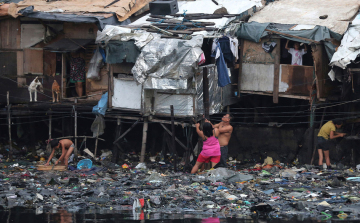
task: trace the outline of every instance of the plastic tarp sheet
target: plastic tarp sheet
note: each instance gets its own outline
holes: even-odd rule
[[[360,14],[358,14],[345,34],[341,41],[341,43],[337,50],[334,54],[331,60],[330,65],[331,66],[337,66],[343,69],[345,69],[348,64],[349,64],[357,58],[360,53]]]
[[[209,91],[209,101],[210,103],[209,108],[209,112],[211,115],[217,113],[219,113],[221,109],[221,101],[222,103],[221,96],[221,87],[218,86],[218,79],[217,70],[215,65],[207,65],[208,69]],[[203,100],[203,76],[201,71],[201,75],[197,75],[196,78],[196,87],[197,97],[196,99],[197,105],[196,104],[197,114],[202,114],[204,113]],[[202,70],[204,66],[200,68]]]
[[[30,6],[20,10],[20,13],[24,16],[29,18],[49,20],[58,21],[68,22],[81,23],[95,23],[101,31],[106,25],[126,25],[130,24],[130,20],[129,19],[122,21],[124,22],[119,22],[116,16],[114,15],[109,17],[105,17],[98,14],[84,14],[80,15],[76,14],[67,14],[52,12],[48,12],[34,11],[34,6]]]
[[[133,34],[131,29],[127,28],[109,25],[107,25],[102,31],[98,31],[95,43],[105,45],[111,40],[113,41],[117,40],[118,41],[124,41],[135,40],[135,45],[140,49],[153,39],[153,37],[159,34],[150,33],[142,30],[136,30]]]
[[[122,62],[135,63],[137,58],[140,54],[140,51],[135,44],[134,40],[131,40],[127,41],[109,41],[106,47],[106,59],[107,63],[111,64],[122,63]]]
[[[104,116],[105,116],[106,111],[108,107],[108,92],[104,93],[106,94],[103,94],[97,105],[93,107],[92,113],[97,114],[97,115],[100,114]]]
[[[254,16],[250,18],[249,22],[268,23],[291,24],[297,24],[316,25],[326,27],[336,33],[343,35],[346,31],[351,20],[357,14],[360,7],[360,2],[357,0],[344,0],[340,1],[334,0],[290,0],[281,0],[269,4],[260,11],[254,14]],[[319,16],[328,16],[324,19],[320,19]]]
[[[194,36],[191,40],[173,39],[162,39],[158,36],[157,36],[141,49],[141,53],[137,59],[132,71],[135,79],[138,83],[143,84],[144,89],[189,89],[185,81],[192,77],[196,72],[198,59],[203,52],[201,48],[203,41],[203,36]],[[176,84],[180,81],[185,84]],[[147,79],[151,78],[151,80]]]
[[[94,121],[91,126],[91,130],[93,133],[93,137],[102,136],[100,135],[104,134],[105,124],[104,116],[100,115],[97,115]]]
[[[268,35],[268,33],[265,29],[273,30],[279,32],[309,39],[317,41],[324,41],[324,45],[329,59],[330,60],[335,52],[335,45],[329,42],[323,40],[333,38],[340,41],[342,36],[332,31],[326,27],[320,26],[316,26],[312,29],[298,30],[284,30],[280,28],[279,24],[261,23],[253,22],[248,23],[243,23],[240,28],[237,32],[237,36],[240,38],[255,42],[259,42],[261,38],[262,38]],[[311,42],[304,40],[290,37],[282,35],[279,36],[293,41],[302,42],[308,44]]]

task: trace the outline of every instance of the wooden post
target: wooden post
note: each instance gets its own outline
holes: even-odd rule
[[[77,146],[77,141],[78,143],[77,134],[77,114],[76,105],[74,106],[75,111],[74,120],[74,129],[75,143],[74,154],[76,160],[77,158],[78,153]],[[77,103],[77,98],[75,98],[75,104],[78,104]]]
[[[277,41],[277,44],[274,50],[275,56],[274,71],[274,75],[273,92],[273,103],[278,103],[279,93],[279,79],[280,73],[279,75],[280,69],[280,54],[281,52],[280,47],[280,43],[281,42]]]
[[[174,171],[177,172],[177,157],[175,141],[175,133],[174,116],[174,109],[173,105],[170,105],[171,113],[171,119],[172,135],[172,146],[174,154]]]
[[[326,111],[326,106],[323,111],[322,117],[321,120],[319,129],[320,127],[321,129],[324,119],[324,118]],[[313,163],[316,151],[316,146],[314,146],[312,158],[310,164],[312,165]],[[313,139],[312,140],[311,139],[309,145],[313,146],[314,142],[313,143],[314,139]],[[314,138],[314,129],[310,130],[313,132],[311,132],[312,138],[313,138]]]
[[[117,162],[119,154],[119,150],[121,150],[121,148],[119,144],[117,142],[113,147],[113,151],[112,162],[115,163]],[[121,134],[122,125],[121,124],[121,119],[119,118],[117,118],[117,123],[115,139],[118,138]]]
[[[108,90],[108,107],[111,111],[112,107],[112,96],[114,95],[113,88],[113,81],[114,83],[113,76],[113,66],[112,64],[108,64],[109,73]]]
[[[205,67],[203,69],[203,96],[204,112],[205,118],[209,120],[209,86],[208,73],[208,69],[209,68]]]
[[[240,41],[240,46],[239,63],[239,67],[238,84],[238,95],[237,95],[240,99],[241,85],[242,70],[243,60],[243,53],[244,45],[244,41],[242,38]]]
[[[49,140],[51,140],[52,134],[52,115],[50,111],[49,118]]]
[[[65,99],[64,93],[67,91],[64,91],[64,87],[67,87],[65,86],[64,85],[64,79],[66,75],[66,62],[65,55],[66,54],[62,53],[62,63],[61,78],[61,95],[60,100],[62,101],[64,97]]]
[[[140,120],[139,118],[134,124],[133,122],[133,125],[119,137],[112,143],[115,144],[129,132],[131,131],[129,130],[131,130],[137,125]]]
[[[147,138],[148,123],[148,119],[146,118],[144,118],[143,133],[142,143],[141,152],[140,162],[143,163],[145,160],[146,142]]]
[[[100,127],[100,124],[98,124],[97,133],[95,144],[94,158],[95,157],[96,158],[98,143],[98,139]]]
[[[10,146],[9,153],[9,158],[12,159],[12,145],[11,128],[11,114],[10,110],[11,108],[9,96],[9,91],[7,91],[7,100],[8,116],[8,125],[9,141],[9,148]]]

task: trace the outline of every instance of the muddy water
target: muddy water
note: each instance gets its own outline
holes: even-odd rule
[[[262,222],[271,222],[275,223],[294,222],[292,223],[301,222],[311,223],[320,222],[327,222],[323,219],[303,219],[298,217],[288,218],[258,219],[253,219],[249,217],[220,217],[200,215],[184,214],[147,213],[134,213],[131,211],[102,211],[95,213],[91,213],[91,211],[71,213],[65,210],[60,210],[45,212],[41,213],[41,212],[36,213],[35,210],[20,208],[13,208],[9,210],[0,210],[0,223],[74,223],[97,222],[101,223],[105,222],[114,223],[124,222],[141,223],[149,222],[174,223],[239,223]],[[350,220],[345,222],[351,222]]]

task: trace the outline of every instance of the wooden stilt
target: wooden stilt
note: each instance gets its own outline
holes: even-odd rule
[[[96,158],[98,144],[98,140],[100,127],[100,124],[98,124],[97,133],[95,144],[95,145],[94,157]]]
[[[174,109],[173,105],[170,105],[171,115],[171,119],[172,135],[172,146],[174,153],[174,171],[177,172],[177,157],[175,141],[175,133],[174,116]]]
[[[114,144],[116,143],[122,138],[129,132],[139,123],[140,119],[138,119],[132,126],[119,137],[112,143]]]
[[[51,152],[50,140],[52,139],[52,116],[51,111],[48,112],[49,116],[49,125],[48,123],[49,131],[49,139],[48,137],[49,141],[47,142],[49,142],[46,148],[48,152]]]
[[[143,132],[142,144],[141,153],[140,161],[142,164],[145,160],[146,143],[147,139],[148,122],[148,120],[146,119],[144,119]]]
[[[312,135],[311,133],[312,140],[310,140],[310,144],[311,148],[314,147],[313,152],[312,158],[310,163],[312,166],[315,156],[316,150],[316,146],[313,146],[314,138],[313,140],[314,136],[314,130],[312,126]],[[326,108],[324,108],[320,124],[320,127],[318,128],[321,128],[323,123],[325,114],[326,112]]]
[[[50,112],[49,117],[49,140],[51,140],[52,136],[52,116]]]
[[[121,150],[121,145],[120,147],[119,143],[116,143],[114,147],[113,145],[113,151],[112,162],[115,163],[117,162],[119,154],[119,150]],[[117,122],[116,133],[115,138],[116,138],[120,137],[121,133],[122,126],[121,123],[121,119],[119,118],[117,118]]]
[[[78,144],[77,131],[77,113],[76,106],[74,106],[75,111],[74,120],[74,130],[75,142],[75,146],[74,151],[75,159],[77,159],[78,152],[77,145],[78,145],[77,142]],[[77,104],[77,99],[75,99],[75,104]]]
[[[9,91],[7,91],[7,100],[8,116],[8,125],[9,141],[9,147],[10,145],[9,154],[9,159],[12,159],[12,145],[11,128],[11,113],[10,111],[11,107],[9,97]]]
[[[186,151],[187,149],[187,147],[176,137],[175,136],[175,141],[179,143],[179,145],[185,149]],[[167,128],[166,127],[164,124],[160,123],[160,124],[166,131],[167,132],[172,136],[172,132]]]

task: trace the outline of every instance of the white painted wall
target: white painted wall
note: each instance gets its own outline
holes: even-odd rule
[[[118,108],[122,108],[135,109],[140,110],[141,108],[141,99],[142,87],[141,85],[137,85],[135,81],[133,80],[126,80],[114,78],[114,94],[112,98],[112,106]]]
[[[259,64],[243,63],[242,66],[242,71],[240,83],[241,90],[254,91],[273,91],[274,75],[274,66],[273,64],[267,65],[263,64]]]

